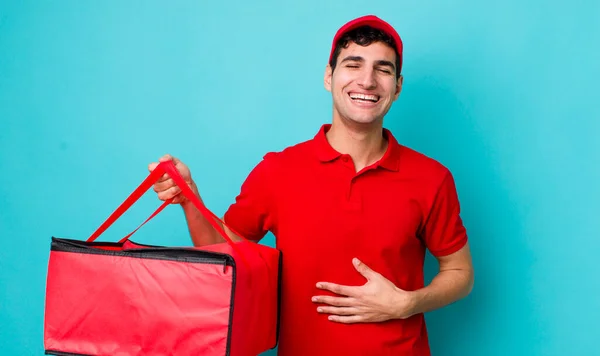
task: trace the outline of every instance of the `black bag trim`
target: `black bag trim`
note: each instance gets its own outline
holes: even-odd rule
[[[234,307],[236,284],[236,271],[235,260],[231,259],[233,269],[232,270],[232,285],[230,301],[230,308],[229,317],[228,330],[227,337],[226,356],[229,356],[231,351],[231,344],[232,340],[231,338],[233,321],[234,311]]]
[[[124,244],[107,242],[92,242],[52,237],[51,251],[70,252],[88,254],[106,255],[122,257],[167,260],[196,263],[219,264],[225,266],[234,266],[234,261],[232,256],[227,254],[207,251],[184,248],[171,248],[155,246],[135,244],[142,246],[151,246],[146,248],[121,250],[109,250],[99,249],[95,247],[120,247]]]
[[[277,317],[276,338],[276,342],[274,347],[273,348],[277,347],[279,341],[281,314],[282,287],[282,280],[283,260],[283,256],[281,251],[279,251],[279,260],[278,283],[278,294]]]
[[[47,355],[66,356],[92,356],[94,355],[75,353],[64,352],[53,350],[45,350],[45,354]]]

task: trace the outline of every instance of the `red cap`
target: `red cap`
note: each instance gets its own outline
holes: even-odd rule
[[[402,65],[403,44],[399,35],[391,25],[379,18],[373,15],[369,15],[360,17],[350,21],[341,27],[337,32],[334,37],[330,54],[329,61],[331,61],[338,40],[347,32],[362,26],[369,26],[382,31],[391,36],[396,45],[397,53],[399,57],[399,71],[401,71]]]

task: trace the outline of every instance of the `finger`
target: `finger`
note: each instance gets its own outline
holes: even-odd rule
[[[336,307],[326,306],[322,306],[317,308],[317,312],[325,314],[339,315],[344,316],[356,315],[359,311],[357,308],[353,307]]]
[[[316,296],[312,298],[312,301],[316,303],[327,304],[332,306],[343,307],[352,307],[356,305],[356,299],[347,297],[320,296]]]
[[[170,154],[167,154],[163,155],[163,156],[159,158],[159,162],[163,162],[168,161],[173,159],[173,158]]]
[[[153,162],[148,165],[148,168],[151,173],[156,167],[157,167],[159,163],[169,161],[174,161],[172,162],[176,165],[181,162],[176,158],[168,154],[166,154],[164,155],[158,159],[158,162]]]
[[[157,183],[163,182],[170,179],[170,177],[169,175],[165,173],[157,180]],[[153,172],[156,168],[158,165],[158,163],[152,163],[148,165],[148,170],[151,172]]]
[[[187,199],[186,198],[183,194],[179,194],[173,198],[172,203],[173,204],[180,204]]]
[[[179,187],[175,186],[166,190],[159,193],[158,192],[158,197],[159,199],[164,201],[170,199],[174,197],[180,193],[180,191]]]
[[[162,175],[157,182],[158,183],[164,182],[172,178],[167,174],[166,173]]]
[[[167,180],[161,180],[154,184],[153,187],[154,191],[158,193],[169,189],[173,187],[177,186],[173,180],[169,178],[165,179]]]
[[[148,169],[151,173],[152,172],[155,170],[159,163],[155,162],[153,162],[148,165]],[[162,182],[166,180],[170,179],[170,177],[169,175],[165,173],[156,181],[158,182]]]
[[[181,162],[178,159],[174,157],[169,154],[167,154],[159,158],[159,162],[174,161],[172,162],[176,165]]]
[[[326,282],[320,282],[318,283],[317,284],[317,288],[330,291],[336,294],[348,296],[352,297],[357,296],[357,287],[347,286]]]
[[[358,258],[354,258],[352,261],[355,268],[359,273],[369,281],[373,279],[373,278],[377,278],[379,275],[378,273],[374,271],[364,263],[359,260]]]
[[[158,163],[157,162],[153,162],[148,165],[148,169],[150,172],[154,171],[154,170],[158,165]]]
[[[362,316],[358,315],[343,316],[335,315],[330,315],[329,317],[328,315],[328,320],[339,323],[349,324],[354,323],[359,323],[364,322],[364,318]]]

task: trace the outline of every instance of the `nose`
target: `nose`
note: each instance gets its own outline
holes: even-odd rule
[[[375,88],[377,84],[375,76],[375,71],[372,69],[364,68],[361,72],[357,82],[360,86],[366,89],[373,89]]]

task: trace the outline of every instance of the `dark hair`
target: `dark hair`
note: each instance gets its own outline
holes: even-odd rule
[[[347,48],[351,41],[361,46],[367,46],[373,43],[381,42],[394,49],[396,56],[395,62],[396,72],[396,78],[400,78],[400,60],[395,43],[392,37],[383,31],[367,26],[363,26],[347,32],[337,41],[336,46],[329,64],[334,71],[342,48]]]

